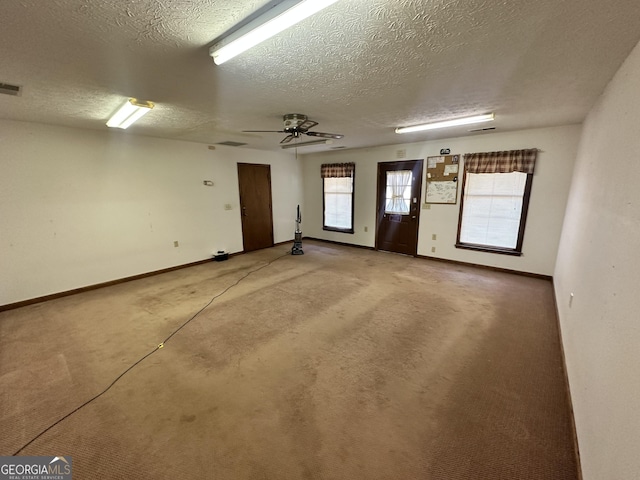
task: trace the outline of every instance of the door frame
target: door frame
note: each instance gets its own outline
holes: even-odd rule
[[[375,240],[374,250],[379,251],[379,227],[381,220],[381,210],[379,201],[381,197],[381,170],[383,166],[397,166],[396,170],[414,170],[419,164],[420,174],[415,177],[417,182],[417,199],[415,211],[416,218],[415,221],[415,252],[409,255],[417,257],[419,234],[419,227],[421,206],[422,184],[422,179],[424,172],[424,159],[414,159],[412,160],[402,160],[383,162],[378,162],[377,166],[376,187],[376,217]],[[386,181],[385,183],[385,191],[386,189]]]

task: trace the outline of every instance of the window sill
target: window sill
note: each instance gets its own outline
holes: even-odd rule
[[[354,229],[342,229],[333,227],[329,227],[323,226],[323,230],[328,231],[336,232],[341,233],[345,233],[354,234]]]
[[[503,248],[499,247],[488,246],[482,245],[472,244],[456,243],[455,246],[457,248],[471,250],[479,251],[489,253],[493,253],[514,256],[522,256],[522,252],[514,249]]]

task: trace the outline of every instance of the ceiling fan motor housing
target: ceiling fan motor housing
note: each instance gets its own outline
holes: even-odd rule
[[[319,124],[318,122],[309,120],[307,116],[302,114],[293,113],[283,115],[284,126],[283,130],[278,131],[266,130],[242,130],[245,132],[264,132],[285,133],[289,134],[279,143],[288,143],[304,134],[310,136],[331,139],[338,139],[343,138],[343,134],[338,134],[309,131],[312,128]]]
[[[297,128],[301,125],[307,120],[307,116],[302,114],[292,114],[287,114],[283,116],[284,123],[284,127],[285,131],[298,129]]]

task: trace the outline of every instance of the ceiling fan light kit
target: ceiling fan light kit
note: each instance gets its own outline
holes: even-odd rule
[[[494,121],[494,113],[479,115],[432,123],[423,124],[409,127],[399,127],[395,129],[395,132],[399,134],[416,132],[465,125],[490,121]]]
[[[336,2],[338,0],[285,0],[278,2],[265,12],[234,31],[228,36],[215,44],[208,50],[215,64],[219,65],[290,27]]]
[[[151,102],[141,102],[134,98],[129,98],[114,114],[105,124],[109,127],[125,129],[127,128],[136,121],[150,111],[155,105]]]

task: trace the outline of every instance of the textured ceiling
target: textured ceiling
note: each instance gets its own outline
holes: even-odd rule
[[[251,0],[1,0],[0,9],[0,82],[22,85],[21,97],[0,95],[0,118],[105,130],[105,121],[128,96],[156,102],[156,108],[121,135],[145,135],[213,144],[224,141],[246,142],[250,148],[278,150],[282,134],[242,133],[243,129],[280,130],[284,113],[303,113],[319,123],[315,130],[345,134],[345,138],[327,146],[305,147],[301,152],[403,143],[468,134],[469,127],[404,135],[394,134],[395,127],[495,111],[497,131],[579,123],[639,39],[640,2],[633,0],[341,0],[311,18],[218,67],[207,54],[213,40],[268,2]]]

